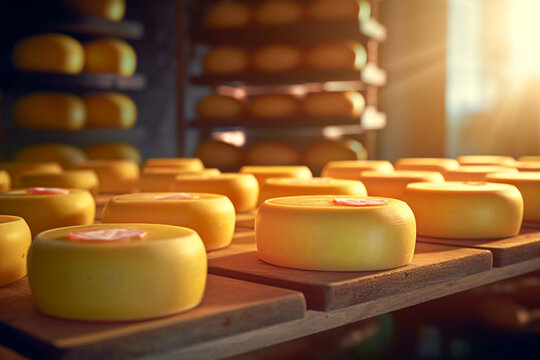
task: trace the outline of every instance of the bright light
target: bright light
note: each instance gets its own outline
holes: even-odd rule
[[[238,147],[242,147],[245,144],[246,140],[246,135],[244,131],[238,130],[236,131],[235,131],[216,132],[212,134],[212,138],[216,140],[222,141]]]

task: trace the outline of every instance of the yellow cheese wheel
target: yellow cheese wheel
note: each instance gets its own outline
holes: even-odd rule
[[[15,154],[14,159],[15,161],[24,162],[55,162],[66,168],[70,168],[78,164],[86,162],[87,160],[86,156],[82,150],[74,146],[66,144],[39,144],[26,147],[20,150]]]
[[[203,68],[206,73],[210,73],[225,74],[246,71],[248,67],[248,56],[246,51],[239,47],[229,46],[219,46],[211,49],[203,59]]]
[[[217,94],[211,94],[201,99],[197,104],[196,110],[199,118],[229,118],[240,117],[243,113],[243,106],[241,102],[234,97]]]
[[[253,97],[249,99],[249,112],[251,116],[262,118],[268,118],[296,116],[300,113],[300,103],[294,96],[281,94],[267,94]]]
[[[406,170],[429,171],[437,171],[443,173],[449,170],[453,170],[458,169],[459,165],[458,161],[454,159],[444,158],[400,158],[395,162],[394,166],[396,170]]]
[[[301,66],[303,57],[301,51],[296,47],[285,44],[269,44],[261,47],[254,52],[251,59],[253,68],[257,71],[266,72],[276,72],[292,70]]]
[[[518,158],[519,163],[520,162],[540,162],[540,156],[522,156]]]
[[[27,172],[34,171],[46,172],[51,173],[59,173],[63,170],[58,163],[50,162],[0,162],[0,169],[8,173],[11,180],[11,187],[15,188],[19,187],[19,179],[21,175]]]
[[[11,178],[9,174],[6,170],[0,170],[0,191],[2,191],[9,190],[11,187]]]
[[[308,8],[308,16],[313,19],[318,20],[330,20],[353,19],[358,19],[362,21],[369,19],[371,12],[371,8],[368,1],[358,0],[314,0]]]
[[[521,172],[519,173],[495,173],[486,175],[485,180],[489,182],[510,184],[516,186],[523,196],[524,207],[523,220],[526,221],[540,221],[540,172]]]
[[[33,236],[45,230],[66,226],[90,224],[94,221],[95,211],[95,205],[94,198],[87,190],[69,189],[67,193],[53,194],[30,194],[27,189],[20,189],[6,192],[0,194],[0,214],[14,215],[22,217],[27,223]]]
[[[250,8],[241,2],[235,1],[221,1],[212,5],[207,11],[205,19],[205,26],[209,28],[233,28],[244,27],[250,23],[252,15]]]
[[[204,166],[202,162],[199,158],[149,158],[144,164],[145,168],[157,167],[166,168],[172,168],[193,171],[200,171],[204,169]]]
[[[28,271],[30,287],[37,308],[45,314],[70,319],[100,321],[136,320],[159,317],[191,309],[199,304],[203,296],[207,273],[206,254],[201,239],[193,230],[174,226],[142,224],[101,224],[63,228],[45,232],[36,237],[30,249],[28,261]],[[147,234],[141,239],[129,239],[115,241],[71,240],[69,236],[80,236],[89,232],[110,231],[116,229],[127,229],[133,232],[143,232]]]
[[[0,287],[16,281],[25,276],[27,272],[27,255],[32,239],[29,227],[22,217],[4,215],[0,215]]]
[[[84,44],[85,58],[85,71],[93,73],[112,73],[124,76],[130,76],[134,74],[137,66],[137,58],[134,49],[126,42],[120,39],[100,39],[90,41]]]
[[[339,271],[372,271],[400,267],[410,263],[414,252],[416,236],[414,215],[406,203],[393,199],[379,199],[350,195],[343,197],[332,195],[320,195],[277,198],[266,200],[258,210],[255,223],[255,235],[259,257],[264,261],[275,265],[308,270]],[[344,199],[355,201],[381,201],[386,204],[367,206],[348,206],[334,203],[334,199]]]
[[[307,195],[352,195],[367,196],[366,188],[361,181],[326,178],[315,177],[306,179],[286,178],[271,178],[267,179],[260,189],[259,200],[259,204],[270,198]]]
[[[301,156],[299,150],[293,146],[289,145],[288,143],[277,141],[263,141],[252,146],[247,150],[246,157],[246,164],[255,165],[297,165],[301,163]]]
[[[381,160],[365,160],[349,161],[346,160],[342,161],[329,161],[324,167],[321,174],[324,177],[328,177],[344,179],[358,180],[362,172],[367,171],[375,171],[387,173],[395,171],[392,165],[389,161]]]
[[[84,105],[86,110],[86,127],[91,128],[131,128],[135,125],[137,118],[137,109],[136,105],[131,98],[123,94],[110,92],[112,93],[96,93],[83,96]]]
[[[364,155],[357,153],[353,148],[358,148],[358,145],[363,148],[361,144],[356,142],[354,143],[348,143],[340,141],[324,141],[322,142],[318,142],[308,147],[304,153],[304,163],[310,168],[318,174],[327,162],[331,161],[342,160],[355,160],[367,158],[367,153],[364,152]]]
[[[325,42],[312,47],[308,49],[305,55],[307,67],[318,69],[361,69],[366,65],[367,59],[367,54],[366,50],[362,44],[353,42]]]
[[[480,182],[446,182],[442,183],[413,183],[408,185],[405,194],[405,199],[414,212],[417,223],[417,231],[419,235],[433,237],[466,239],[483,239],[508,237],[517,235],[521,225],[523,214],[523,199],[518,189],[514,185]]]
[[[85,126],[86,117],[86,113],[84,104],[80,98],[71,94],[61,93],[44,93],[32,93],[19,98],[13,106],[13,119],[16,124],[21,127],[31,129],[46,129],[77,130]]]
[[[125,0],[67,0],[70,7],[82,14],[104,18],[111,21],[119,21],[123,19],[126,9],[126,4]]]
[[[114,142],[112,143],[100,143],[87,146],[83,148],[83,150],[89,160],[130,160],[140,164],[142,160],[141,154],[137,148],[131,144],[118,142]]]
[[[516,173],[519,171],[516,169],[503,166],[489,165],[471,165],[467,166],[460,166],[459,168],[445,171],[443,174],[447,181],[484,181],[485,176],[490,173]]]
[[[177,175],[173,181],[170,190],[174,192],[196,192],[216,194],[227,196],[234,206],[236,212],[247,212],[256,208],[259,191],[259,186],[255,177],[249,174],[233,173],[225,173],[218,175],[199,174],[191,175]]]
[[[406,188],[409,183],[422,182],[432,182],[434,183],[446,181],[440,172],[430,171],[397,170],[392,172],[365,171],[360,174],[359,179],[365,185],[367,192],[370,196],[380,196],[404,200],[404,195]]]
[[[539,172],[540,170],[540,161],[515,161],[514,166],[518,171],[523,172]]]
[[[180,169],[160,168],[144,168],[140,178],[138,188],[139,192],[168,192],[170,189],[173,181],[176,176],[182,174],[190,175],[203,174],[214,176],[221,174],[221,172],[217,169],[206,169],[199,171],[193,171]]]
[[[301,20],[304,14],[304,10],[302,6],[295,1],[285,0],[268,0],[261,4],[257,9],[255,13],[255,22],[262,25],[275,25],[288,24],[298,22]]]
[[[104,207],[102,219],[103,223],[116,223],[125,222],[142,223],[163,224],[187,227],[196,231],[205,245],[207,252],[228,246],[231,243],[235,225],[235,209],[232,203],[226,196],[206,193],[181,193],[161,192],[159,193],[142,193],[121,195],[113,197]]]
[[[205,167],[218,168],[223,171],[236,171],[242,164],[243,153],[242,149],[234,145],[222,141],[210,140],[206,140],[199,145],[195,151],[195,156],[201,159]]]
[[[28,37],[18,42],[13,49],[12,59],[15,67],[22,70],[76,74],[81,72],[84,66],[85,56],[83,47],[75,38],[63,34],[47,33]]]
[[[457,161],[462,165],[493,165],[510,166],[514,166],[515,159],[511,157],[507,156],[480,155],[466,155],[457,157]]]
[[[312,174],[310,170],[305,166],[258,166],[253,165],[249,166],[244,166],[240,168],[240,173],[251,174],[256,178],[260,188],[265,182],[267,178],[279,177],[292,178],[307,179],[312,178]]]
[[[365,108],[365,99],[361,93],[354,91],[348,91],[346,92],[332,92],[310,93],[305,96],[302,103],[302,109],[305,115],[312,116],[331,117],[335,116],[342,117],[357,117],[361,116]]]
[[[139,180],[139,168],[136,162],[128,160],[91,160],[86,163],[77,165],[76,168],[81,169],[93,170],[96,174],[99,180],[99,189],[100,193],[123,193],[133,191]]]
[[[47,187],[70,188],[85,190],[89,191],[93,196],[97,195],[99,187],[99,181],[95,172],[91,170],[66,170],[59,173],[50,173],[38,171],[32,171],[23,173],[19,179],[19,186],[24,188],[31,187]]]

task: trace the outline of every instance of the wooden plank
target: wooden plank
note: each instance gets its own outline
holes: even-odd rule
[[[470,239],[448,239],[424,237],[419,236],[418,241],[426,243],[439,244],[450,246],[489,250],[493,256],[493,266],[498,267],[506,266],[531,259],[540,257],[540,229],[522,228],[518,236],[500,239],[482,239],[478,240]]]
[[[0,343],[32,358],[98,359],[103,358],[129,358],[159,354],[169,352],[173,349],[264,327],[301,318],[305,313],[305,302],[303,296],[298,292],[209,275],[205,296],[201,305],[193,310],[176,315],[145,321],[115,322],[86,322],[58,319],[41,314],[35,309],[26,278],[6,287],[0,288]]]
[[[384,271],[362,272],[330,272],[297,270],[272,265],[262,262],[257,256],[255,244],[245,239],[243,244],[234,242],[226,251],[209,256],[209,272],[218,275],[301,291],[304,295],[309,309],[329,311],[403,292],[410,291],[434,284],[457,279],[472,274],[490,270],[492,258],[490,251],[473,249],[449,247],[438,245],[417,243],[415,254],[411,265]]]

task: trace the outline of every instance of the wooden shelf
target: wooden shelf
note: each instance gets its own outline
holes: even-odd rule
[[[103,36],[130,39],[141,39],[144,35],[144,27],[141,22],[132,20],[124,20],[117,22],[111,21],[101,18],[89,16],[84,16],[77,14],[72,14],[69,21],[60,22],[48,24],[46,27],[52,29],[70,33],[97,36]]]

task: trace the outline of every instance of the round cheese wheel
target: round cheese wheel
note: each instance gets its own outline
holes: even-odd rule
[[[84,66],[85,56],[83,46],[73,37],[62,34],[49,33],[31,36],[19,41],[14,47],[12,57],[13,63],[15,67],[22,70],[76,74],[81,72]]]
[[[48,231],[37,236],[30,249],[28,261],[28,271],[30,287],[36,306],[43,313],[57,317],[80,320],[105,321],[135,320],[159,317],[191,309],[199,304],[203,296],[207,273],[206,253],[201,239],[194,230],[174,226],[142,224],[101,224],[95,225],[70,227]],[[143,238],[113,237],[123,231],[142,234]]]
[[[330,20],[353,19],[358,19],[364,21],[370,18],[371,8],[368,1],[350,0],[314,0],[308,8],[308,16],[313,19],[318,20]]]
[[[131,144],[119,142],[115,142],[111,143],[100,143],[87,146],[82,149],[89,160],[130,160],[140,164],[142,160],[141,154],[137,148]]]
[[[480,155],[466,155],[457,157],[457,161],[458,161],[460,165],[493,165],[510,166],[514,166],[515,159],[511,157],[507,156]]]
[[[11,187],[11,178],[9,174],[6,170],[0,170],[0,191],[2,191],[9,190]]]
[[[236,73],[246,71],[248,67],[248,56],[246,51],[239,47],[229,46],[219,46],[211,49],[203,59],[203,68],[206,73],[226,74],[231,73]]]
[[[312,174],[310,170],[305,166],[244,166],[240,168],[240,173],[251,174],[256,178],[260,188],[262,187],[266,180],[266,179],[276,177],[292,178],[307,179],[312,178]]]
[[[527,172],[525,173],[521,172],[519,173],[494,173],[486,175],[485,180],[489,182],[510,184],[516,186],[523,196],[524,207],[523,220],[526,221],[540,221],[540,172]]]
[[[19,98],[13,106],[13,119],[16,124],[21,127],[31,129],[45,129],[76,130],[80,129],[85,125],[86,115],[84,104],[80,98],[71,94],[59,93],[32,93]]]
[[[294,96],[281,94],[267,94],[253,97],[249,99],[249,112],[251,116],[262,118],[268,118],[296,116],[300,113],[300,103]]]
[[[32,239],[29,227],[25,221],[21,217],[5,215],[0,215],[0,287],[14,282],[25,276],[27,272],[27,255]]]
[[[39,144],[26,147],[20,150],[15,154],[14,159],[15,161],[24,162],[55,162],[66,168],[70,168],[78,164],[86,162],[87,160],[86,156],[82,150],[74,146],[66,144]]]
[[[71,188],[86,190],[95,196],[98,192],[99,184],[98,178],[94,171],[90,170],[66,170],[59,173],[51,173],[36,171],[24,172],[19,179],[19,186],[24,188],[33,187],[48,187]]]
[[[321,142],[317,142],[306,149],[304,153],[304,163],[316,172],[320,172],[324,165],[330,161],[343,160],[355,160],[360,159],[358,154],[350,145],[354,147],[363,146],[359,143],[352,143],[348,144],[340,141],[325,141]],[[365,157],[367,157],[366,153]]]
[[[519,161],[514,162],[514,166],[518,171],[523,172],[539,172],[540,170],[540,161],[534,162],[536,161],[525,161],[527,162]]]
[[[516,169],[503,166],[489,165],[479,165],[475,166],[471,165],[469,166],[460,166],[459,168],[445,171],[443,174],[447,181],[484,181],[485,176],[490,173],[516,173],[519,171]]]
[[[393,199],[380,199],[350,195],[343,197],[332,195],[320,195],[276,198],[267,200],[259,207],[255,222],[255,235],[258,253],[261,260],[275,265],[306,270],[339,271],[370,271],[394,268],[410,264],[414,252],[416,236],[414,215],[406,203]]]
[[[137,223],[165,224],[185,227],[195,230],[202,240],[207,251],[215,250],[227,246],[231,243],[235,225],[235,209],[232,203],[226,196],[206,193],[179,193],[165,192],[161,193],[144,193],[120,195],[112,198],[104,207],[102,221],[106,223],[130,222]]]
[[[459,168],[459,164],[457,160],[453,159],[445,158],[400,158],[395,162],[394,166],[396,170],[405,170],[428,171],[435,171],[443,173],[449,170],[454,170]]]
[[[204,169],[204,166],[202,162],[199,158],[149,158],[144,164],[144,168],[159,167],[164,168],[179,169],[193,171],[200,171]]]
[[[345,160],[343,161],[329,161],[324,167],[321,174],[324,177],[328,177],[344,179],[358,180],[362,172],[369,170],[387,173],[395,171],[392,165],[389,161],[379,160],[365,160],[349,161]]]
[[[207,11],[205,19],[205,26],[209,28],[214,28],[218,29],[223,28],[233,28],[244,27],[250,23],[252,15],[250,8],[241,2],[235,1],[221,1],[212,5]]]
[[[518,158],[519,163],[520,162],[540,162],[540,156],[522,156]]]
[[[370,196],[380,196],[404,200],[404,194],[408,184],[418,182],[429,182],[438,183],[446,181],[440,172],[429,171],[397,170],[392,172],[365,171],[360,174],[359,179],[365,185],[367,192]]]
[[[123,19],[126,9],[126,4],[125,0],[68,0],[68,3],[71,8],[82,14],[92,16],[104,18],[111,21],[119,21]]]
[[[243,113],[243,106],[241,102],[234,97],[217,94],[211,94],[201,99],[197,104],[196,110],[199,118],[229,118],[240,117]]]
[[[222,141],[210,140],[206,140],[199,145],[195,151],[195,156],[201,159],[206,167],[217,168],[223,171],[235,171],[242,165],[243,152],[241,148]]]
[[[303,7],[295,1],[285,0],[268,0],[261,4],[257,9],[255,13],[255,22],[262,25],[275,25],[288,24],[298,22],[302,19],[304,11]]]
[[[93,197],[88,191],[75,189],[67,189],[67,193],[35,194],[29,193],[27,189],[21,189],[0,193],[0,214],[14,215],[22,217],[27,223],[33,236],[45,230],[66,226],[90,224],[94,221],[95,211],[95,203]]]
[[[255,70],[263,72],[276,72],[292,70],[301,66],[303,57],[301,51],[296,47],[285,44],[272,44],[259,47],[252,55],[252,65]]]
[[[246,153],[246,163],[253,165],[296,165],[301,163],[300,157],[301,158],[299,150],[292,146],[284,142],[274,141],[264,141],[251,146]]]
[[[81,169],[93,170],[96,174],[99,180],[99,189],[100,193],[120,193],[131,192],[137,184],[139,179],[139,168],[136,162],[128,160],[91,160],[86,163],[77,165],[76,168]]]
[[[301,179],[295,178],[271,178],[267,179],[260,189],[259,204],[270,198],[284,197],[289,196],[312,195],[352,195],[367,196],[366,187],[359,181],[316,177],[314,178]]]
[[[136,105],[130,97],[120,93],[97,93],[83,96],[84,105],[86,109],[86,127],[91,128],[131,128],[135,125],[137,118],[137,109]]]
[[[203,174],[211,176],[216,176],[222,173],[217,169],[206,169],[199,171],[193,171],[180,169],[158,168],[144,168],[140,178],[138,188],[139,192],[168,192],[170,189],[175,176],[183,174],[190,175]]]
[[[523,214],[523,199],[518,189],[514,185],[479,182],[446,182],[442,183],[413,183],[408,185],[405,194],[405,200],[412,209],[416,217],[418,234],[423,236],[434,237],[464,239],[483,239],[508,237],[517,235],[521,225]]]
[[[365,108],[365,99],[361,93],[354,91],[348,91],[346,92],[332,92],[310,93],[305,96],[302,103],[302,109],[304,114],[309,116],[334,117],[357,117],[361,116]]]
[[[11,180],[11,184],[13,188],[19,187],[19,179],[21,175],[27,172],[34,171],[46,172],[51,173],[59,173],[63,170],[58,163],[50,162],[0,162],[0,169],[8,173]]]
[[[366,65],[367,59],[367,52],[363,45],[359,43],[349,42],[325,42],[312,47],[308,49],[305,55],[306,64],[311,68],[318,69],[361,69]]]
[[[259,191],[259,186],[255,177],[249,174],[231,173],[225,173],[218,175],[199,174],[191,175],[177,175],[173,181],[170,190],[174,192],[199,192],[223,195],[229,198],[237,212],[247,212],[256,208]]]
[[[134,49],[126,42],[120,39],[100,39],[90,41],[84,44],[85,58],[85,71],[93,73],[112,73],[124,76],[130,76],[134,74],[137,66],[137,58]]]

